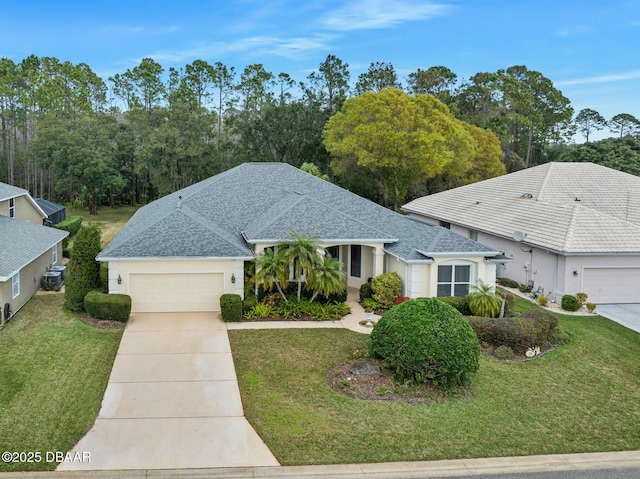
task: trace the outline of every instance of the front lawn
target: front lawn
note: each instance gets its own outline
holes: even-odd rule
[[[429,460],[479,457],[568,453],[640,449],[640,335],[602,317],[559,316],[561,326],[570,336],[569,343],[531,362],[505,362],[481,356],[480,370],[473,378],[471,389],[472,399],[452,399],[445,403],[416,406],[401,402],[367,401],[349,398],[333,391],[327,384],[327,372],[338,364],[351,359],[354,351],[366,349],[367,336],[345,330],[236,330],[229,333],[246,416],[282,464],[287,465]]]
[[[98,413],[123,330],[99,330],[80,321],[75,314],[63,310],[64,294],[50,294],[33,297],[0,332],[0,452],[41,452],[41,462],[7,464],[0,460],[0,471],[53,470],[57,464],[45,461],[47,451],[69,451],[92,425]]]

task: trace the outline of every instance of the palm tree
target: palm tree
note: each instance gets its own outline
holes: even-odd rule
[[[343,291],[345,287],[344,280],[346,276],[346,272],[341,269],[342,263],[327,253],[325,256],[320,258],[314,269],[313,279],[307,281],[307,288],[313,291],[311,301],[314,301],[318,294],[326,296]]]
[[[304,280],[313,282],[314,268],[320,261],[320,255],[318,251],[317,239],[304,235],[300,235],[296,232],[292,232],[292,237],[281,244],[279,250],[289,265],[293,267],[294,271],[294,276],[298,282],[298,287],[297,298],[299,302],[301,298],[302,284]]]
[[[494,287],[487,284],[480,280],[479,280],[477,285],[472,285],[471,288],[475,291],[469,294],[469,307],[474,315],[478,316],[497,317],[500,311],[502,303],[502,298],[495,293]]]
[[[256,265],[257,271],[255,275],[255,281],[264,283],[265,289],[270,290],[275,286],[285,301],[288,301],[283,290],[288,285],[289,267],[289,263],[280,250],[276,253],[271,249],[267,249],[261,255],[256,258]]]

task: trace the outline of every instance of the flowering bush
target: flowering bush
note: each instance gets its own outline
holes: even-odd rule
[[[410,300],[410,298],[409,297],[401,296],[397,296],[395,300],[394,301],[394,305],[398,305],[403,303],[404,302]]]

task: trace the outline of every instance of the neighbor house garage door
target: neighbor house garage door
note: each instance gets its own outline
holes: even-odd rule
[[[640,303],[640,268],[584,268],[583,287],[584,292],[588,294],[588,301],[598,304],[617,303]]]
[[[219,300],[220,296],[223,292],[223,273],[132,273],[129,277],[129,293],[132,298],[132,312],[169,312],[192,311],[220,311]]]

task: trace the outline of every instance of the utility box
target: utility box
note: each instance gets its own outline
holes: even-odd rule
[[[63,266],[59,265],[61,266],[52,266],[50,269],[50,271],[55,272],[59,272],[61,276],[61,281],[64,282],[66,273],[67,266]]]
[[[49,271],[44,274],[44,280],[45,282],[49,282],[56,285],[57,286],[61,286],[62,284],[62,277],[61,272],[57,271]]]

